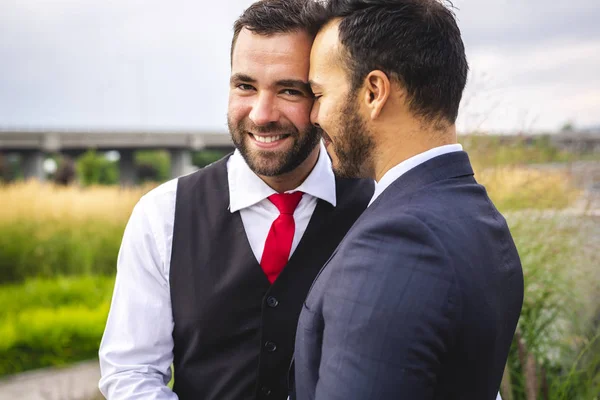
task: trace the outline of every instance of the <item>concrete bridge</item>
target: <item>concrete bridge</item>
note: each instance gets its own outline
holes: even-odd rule
[[[128,185],[135,181],[135,173],[133,155],[134,151],[155,149],[169,150],[171,158],[171,176],[176,177],[189,172],[193,167],[191,161],[191,152],[207,149],[230,150],[234,148],[228,133],[199,132],[163,131],[146,132],[134,131],[112,131],[36,130],[0,130],[0,154],[16,153],[21,156],[23,172],[26,178],[35,177],[43,181],[45,175],[42,163],[49,154],[63,154],[71,156],[78,156],[90,149],[105,151],[117,150],[120,154],[119,163],[121,182]]]
[[[130,130],[115,131],[53,130],[0,130],[0,153],[17,153],[21,155],[23,171],[26,178],[33,177],[44,179],[43,163],[46,155],[60,153],[76,157],[90,149],[104,151],[117,150],[120,155],[119,163],[121,180],[124,185],[135,182],[135,173],[133,155],[134,151],[148,149],[167,149],[171,156],[171,177],[177,177],[190,171],[193,167],[191,163],[191,152],[206,149],[232,150],[234,148],[228,133],[206,132],[158,131],[145,132]],[[517,136],[513,135],[498,135],[501,144],[508,144],[516,140],[532,141],[540,137],[549,137],[552,144],[557,147],[579,153],[600,152],[600,130]]]

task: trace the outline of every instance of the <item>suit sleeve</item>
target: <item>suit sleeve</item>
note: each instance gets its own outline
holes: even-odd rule
[[[453,268],[444,248],[432,230],[424,223],[411,215],[373,221],[351,237],[341,251],[341,259],[328,281],[322,304],[324,323],[322,353],[316,392],[316,400],[389,399],[393,398],[431,400],[443,359],[455,335],[456,324],[460,317],[460,298]]]

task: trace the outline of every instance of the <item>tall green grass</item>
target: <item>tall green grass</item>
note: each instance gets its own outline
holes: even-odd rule
[[[30,277],[51,277],[59,275],[114,274],[117,256],[124,227],[123,223],[113,223],[101,220],[91,220],[75,224],[73,221],[24,221],[12,224],[0,225],[0,283],[18,282]]]
[[[586,225],[582,217],[552,213],[531,211],[526,213],[511,213],[507,215],[523,265],[525,284],[525,294],[523,307],[516,334],[512,345],[502,386],[503,400],[561,399],[594,400],[600,393],[600,341],[598,337],[600,309],[597,305],[600,274],[596,252],[599,248],[597,234],[581,227]]]
[[[123,231],[134,205],[150,187],[131,188],[127,189],[115,187],[93,187],[82,189],[74,187],[59,187],[32,181],[10,185],[0,186],[0,284],[21,281],[29,277],[52,277],[57,275],[114,274],[117,256]]]

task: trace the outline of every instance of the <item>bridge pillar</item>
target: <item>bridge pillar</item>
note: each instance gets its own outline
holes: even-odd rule
[[[27,179],[35,178],[41,181],[45,181],[45,174],[43,166],[44,161],[45,157],[44,153],[40,151],[33,151],[29,152],[25,152],[21,154],[22,160],[22,165],[24,178]]]
[[[131,186],[135,185],[136,181],[136,172],[134,162],[134,152],[131,150],[120,150],[119,153],[120,157],[119,162],[120,182],[122,186]]]
[[[184,149],[176,149],[170,150],[171,166],[171,179],[173,179],[189,173],[189,172],[193,171],[194,167],[191,161],[191,151]]]

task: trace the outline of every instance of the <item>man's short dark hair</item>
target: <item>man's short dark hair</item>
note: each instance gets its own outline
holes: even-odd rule
[[[261,0],[254,3],[244,11],[240,17],[234,22],[234,31],[231,48],[231,54],[233,54],[233,50],[239,34],[242,29],[245,28],[257,34],[268,36],[275,34],[279,34],[295,32],[306,32],[309,36],[313,38],[326,21],[325,7],[322,3],[315,0]]]
[[[340,18],[339,39],[344,48],[342,58],[347,62],[353,91],[359,88],[367,75],[373,70],[380,70],[387,74],[390,79],[396,79],[407,91],[412,112],[428,121],[445,121],[455,123],[462,94],[467,81],[468,66],[461,34],[452,11],[438,0],[330,0],[327,7],[330,19]]]

